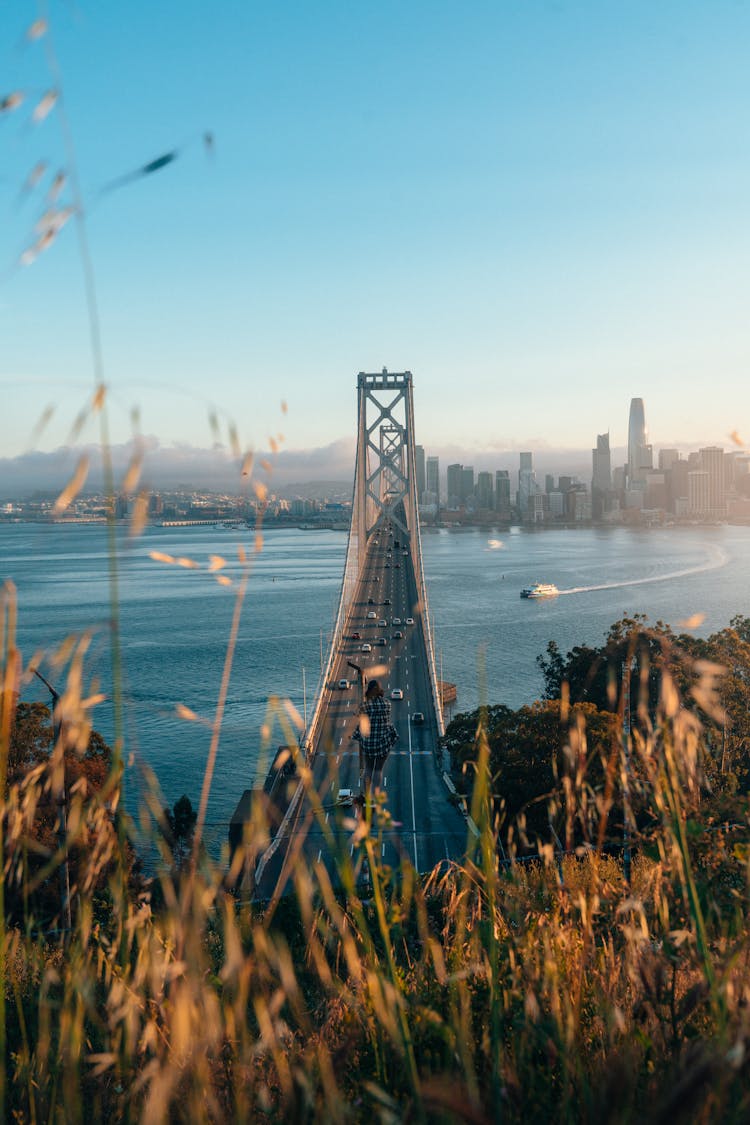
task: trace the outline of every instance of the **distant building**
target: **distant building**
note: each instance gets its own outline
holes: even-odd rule
[[[565,494],[566,510],[566,517],[573,522],[586,522],[592,519],[591,496],[586,487],[580,484],[574,486]]]
[[[528,500],[527,509],[525,518],[532,523],[544,523],[547,507],[547,494],[541,491],[535,481],[535,490],[530,496]]]
[[[653,467],[652,448],[648,443],[647,438],[644,403],[642,398],[632,398],[630,406],[628,433],[628,480],[630,489],[645,487],[645,473]]]
[[[447,507],[450,509],[458,509],[461,505],[463,473],[463,466],[459,464],[448,465],[447,472]]]
[[[688,514],[696,518],[706,518],[710,511],[710,497],[711,493],[708,471],[701,469],[693,469],[688,472]]]
[[[425,502],[439,505],[440,499],[440,483],[439,460],[439,456],[431,456],[427,458],[426,467],[426,492],[435,499],[426,500]]]
[[[666,473],[651,470],[646,475],[644,498],[644,507],[649,510],[655,510],[666,511],[668,507],[668,494]]]
[[[530,518],[535,519],[533,508],[530,512],[530,501],[538,489],[533,466],[533,456],[531,452],[520,452],[518,480],[517,505],[522,519]]]
[[[659,450],[658,461],[658,469],[661,471],[667,471],[671,469],[675,462],[679,461],[679,450],[672,448],[667,448]]]
[[[511,502],[510,475],[508,470],[497,470],[495,476],[495,509],[499,517],[504,520],[510,520],[511,516]]]
[[[686,460],[679,458],[673,462],[666,474],[668,505],[668,510],[677,515],[685,516],[688,512],[688,480],[689,466]]]
[[[706,512],[709,518],[716,519],[724,518],[727,512],[725,474],[725,455],[722,447],[711,446],[700,449],[701,467],[708,475],[708,505]]]
[[[560,520],[564,518],[565,514],[565,497],[563,493],[558,490],[554,490],[548,493],[549,511],[550,517],[555,520]]]
[[[494,510],[494,494],[492,472],[483,471],[478,474],[477,480],[476,495],[477,505],[479,509]]]
[[[592,478],[591,497],[592,515],[594,519],[601,519],[608,507],[608,501],[612,488],[611,459],[609,433],[602,435],[597,435],[597,445],[592,451]]]
[[[472,466],[463,467],[461,481],[461,506],[466,507],[475,500],[475,492],[474,471]]]

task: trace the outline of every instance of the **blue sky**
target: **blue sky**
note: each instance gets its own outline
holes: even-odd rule
[[[236,423],[242,443],[265,448],[267,436],[283,431],[288,448],[306,449],[354,436],[357,370],[409,369],[414,373],[417,439],[430,448],[501,449],[546,446],[587,449],[608,428],[614,445],[624,444],[630,397],[642,395],[654,444],[722,442],[731,430],[750,435],[748,276],[750,241],[750,8],[741,2],[622,3],[588,2],[225,4],[142,0],[128,5],[51,4],[52,25],[86,207],[100,309],[113,441],[127,439],[134,405],[141,411],[141,428],[165,444],[211,445],[210,408]],[[40,157],[54,169],[65,165],[57,111],[32,127],[30,110],[51,84],[42,43],[21,44],[37,8],[20,2],[2,13],[0,97],[18,88],[29,95],[21,109],[0,119],[0,457],[28,450],[37,418],[48,402],[56,412],[36,444],[47,450],[63,443],[93,384],[82,274],[73,223],[30,268],[12,269],[44,205],[42,190],[19,203],[19,186]],[[181,158],[160,172],[101,196],[101,186],[175,147]],[[200,142],[205,129],[216,137],[212,156]]]

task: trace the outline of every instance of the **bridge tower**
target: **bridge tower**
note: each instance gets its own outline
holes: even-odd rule
[[[413,384],[411,372],[393,373],[384,368],[380,373],[358,373],[358,427],[352,519],[347,565],[351,580],[356,581],[366,558],[370,539],[385,519],[399,528],[409,548],[421,606],[421,615],[428,655],[430,678],[439,729],[443,734],[442,710],[437,678],[430,617],[423,571],[419,520],[414,423]]]

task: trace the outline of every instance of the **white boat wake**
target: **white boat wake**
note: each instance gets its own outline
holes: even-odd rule
[[[718,547],[708,548],[710,557],[703,563],[695,566],[663,574],[602,584],[583,586],[559,590],[558,595],[563,595],[583,593],[666,581],[721,568],[727,564],[729,557],[726,551]]]

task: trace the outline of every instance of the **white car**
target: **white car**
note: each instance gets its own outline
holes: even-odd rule
[[[366,618],[369,620],[375,620],[377,619],[377,615],[374,610],[373,612],[372,610],[367,612]]]
[[[341,690],[348,690],[349,686],[349,681],[346,679],[340,679],[338,682],[338,688]]]
[[[346,788],[342,788],[337,791],[336,804],[342,806],[351,806],[353,803],[354,795],[353,790]]]
[[[405,625],[409,626],[413,626],[414,624],[414,619],[408,616],[405,620]]]
[[[368,653],[372,651],[372,647],[370,643],[362,643],[360,651],[364,653]]]
[[[396,688],[391,691],[391,700],[403,700],[403,689]]]
[[[384,619],[380,619],[378,622],[378,627],[382,628],[386,628],[387,626],[387,621]]]
[[[392,624],[393,626],[397,626],[401,625],[401,619],[398,617],[394,617],[392,620]]]

